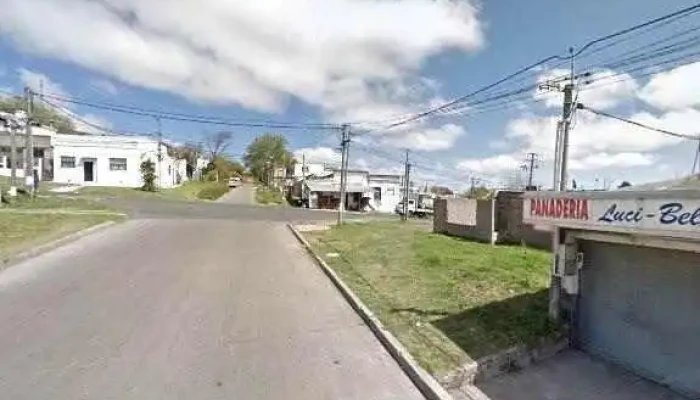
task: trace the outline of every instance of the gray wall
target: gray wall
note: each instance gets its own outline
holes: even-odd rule
[[[550,231],[543,227],[536,229],[530,224],[523,223],[523,192],[503,191],[499,191],[496,197],[496,229],[498,233],[498,243],[504,243],[525,244],[532,247],[547,249],[551,249],[552,243],[552,235]]]
[[[436,199],[434,205],[434,232],[467,238],[490,243],[495,243],[496,237],[494,226],[494,202],[489,200],[479,200],[459,198],[452,199]]]
[[[494,200],[480,200],[460,198],[448,199],[437,199],[435,203],[434,232],[447,234],[492,243],[509,243],[526,244],[530,246],[547,249],[551,249],[552,241],[551,232],[536,229],[531,225],[523,223],[523,199],[522,192],[499,192]]]
[[[577,345],[585,350],[628,368],[647,378],[661,383],[696,398],[700,398],[700,253],[588,241],[581,241],[578,248],[584,255],[579,306],[575,335]]]

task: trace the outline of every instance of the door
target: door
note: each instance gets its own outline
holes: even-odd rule
[[[700,397],[700,253],[597,242],[584,241],[579,245],[584,255],[576,334],[577,345],[584,350],[627,368],[648,379],[655,381],[694,398]]]
[[[85,161],[83,162],[84,172],[84,181],[87,182],[93,182],[94,180],[94,161]]]

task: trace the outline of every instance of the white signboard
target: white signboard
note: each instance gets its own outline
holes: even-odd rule
[[[551,225],[584,229],[613,230],[655,231],[700,234],[700,199],[692,199],[654,198],[650,199],[636,198],[617,199],[613,198],[598,198],[568,197],[564,194],[561,196],[549,196],[526,198],[524,205],[524,222],[539,225]]]

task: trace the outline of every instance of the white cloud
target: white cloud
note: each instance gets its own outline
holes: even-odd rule
[[[63,114],[72,121],[76,131],[87,133],[100,134],[107,132],[112,128],[111,122],[100,116],[93,114],[89,114],[81,115],[75,111],[70,103],[63,102],[59,100],[51,99],[51,102],[55,107],[59,113]],[[68,92],[60,83],[56,82],[48,76],[40,72],[18,67],[17,72],[20,82],[24,85],[29,87],[36,92],[68,97],[71,95]]]
[[[638,83],[629,75],[625,73],[617,73],[611,70],[602,70],[593,73],[590,86],[582,86],[582,90],[578,94],[578,101],[593,108],[602,109],[610,109],[615,107],[623,102],[634,98],[639,88]],[[534,95],[534,99],[543,99],[545,107],[554,108],[561,108],[563,105],[563,93],[560,91],[555,91],[543,89],[538,89]],[[538,83],[542,84],[553,80],[561,86],[570,82],[559,79],[568,75],[568,71],[561,69],[554,69],[540,75],[537,79]],[[594,82],[600,80],[600,84]]]
[[[333,164],[340,163],[341,159],[341,154],[335,149],[328,147],[314,147],[312,148],[304,148],[298,149],[293,152],[295,159],[301,162],[304,157],[307,163],[317,163],[321,164],[326,163]]]
[[[472,173],[497,174],[504,172],[517,170],[522,163],[522,157],[519,158],[512,154],[503,154],[494,156],[482,158],[466,159],[459,161],[456,166],[460,170]]]
[[[468,1],[433,0],[377,1],[327,0],[268,0],[263,2],[195,0],[126,0],[108,3],[85,0],[40,0],[26,1],[0,0],[4,17],[0,30],[24,50],[75,63],[131,84],[175,93],[201,101],[241,105],[245,107],[269,111],[279,109],[290,95],[320,107],[331,117],[343,115],[358,104],[379,105],[390,109],[398,101],[397,111],[405,112],[403,100],[414,96],[410,92],[380,93],[383,85],[391,86],[413,76],[425,58],[449,49],[470,51],[478,48],[484,43],[476,8]],[[360,94],[343,90],[348,84]],[[421,84],[436,90],[429,80]],[[37,23],[37,15],[41,15],[41,23]]]
[[[105,79],[90,79],[90,86],[96,90],[107,94],[114,95],[119,93],[119,89],[112,81]]]
[[[111,133],[112,123],[108,120],[102,117],[92,114],[80,115],[80,119],[72,118],[75,129],[80,132],[94,134],[100,134]]]
[[[681,66],[669,71],[659,73],[651,77],[649,81],[640,91],[639,96],[642,100],[655,107],[664,110],[675,110],[700,105],[700,97],[697,96],[700,91],[700,80],[697,78],[700,74],[700,62],[693,63]]]
[[[579,159],[575,159],[571,161],[570,166],[571,170],[585,170],[598,169],[612,167],[635,167],[652,165],[656,159],[652,154],[628,152],[613,154],[603,152],[589,155]]]
[[[27,86],[35,92],[40,93],[48,93],[60,96],[66,96],[67,92],[63,87],[63,86],[55,82],[45,74],[23,68],[18,68],[17,72],[20,82],[25,86]]]
[[[453,146],[459,137],[465,135],[465,131],[463,127],[452,124],[446,124],[436,128],[426,128],[424,129],[416,128],[406,131],[401,131],[383,135],[382,138],[382,143],[386,145],[398,148],[404,148],[423,151],[433,151],[449,149]]]

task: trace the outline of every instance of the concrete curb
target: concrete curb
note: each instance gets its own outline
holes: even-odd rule
[[[291,224],[287,224],[290,230],[316,261],[319,266],[345,298],[351,306],[359,315],[374,334],[399,365],[403,371],[425,397],[429,400],[452,400],[453,398],[430,374],[423,370],[393,334],[386,330],[381,322],[324,261],[315,253],[306,239]]]
[[[91,234],[109,227],[117,223],[114,221],[108,221],[101,223],[67,235],[53,241],[28,250],[0,261],[0,265],[4,268],[21,262],[40,255]]]

